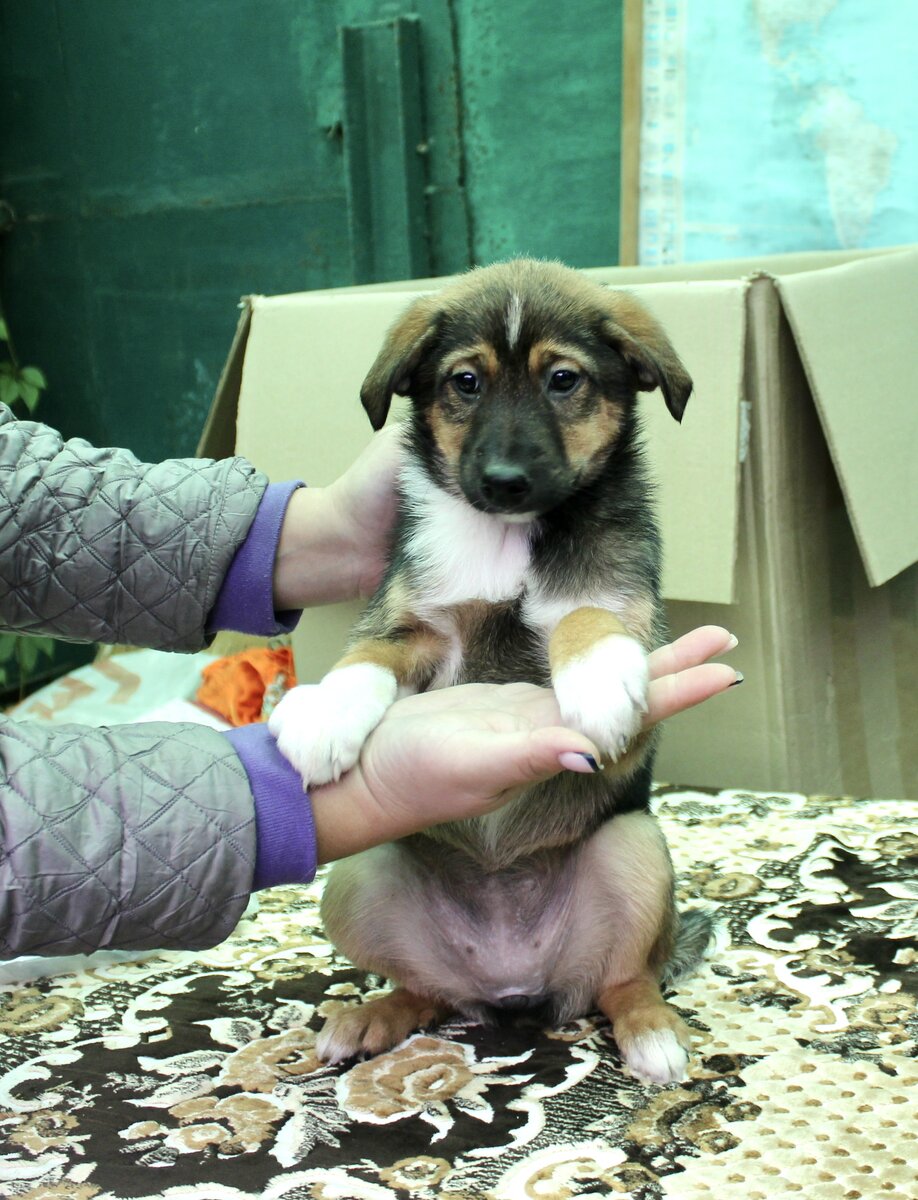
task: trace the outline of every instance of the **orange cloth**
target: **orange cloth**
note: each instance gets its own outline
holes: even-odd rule
[[[264,721],[285,691],[296,684],[292,653],[288,647],[257,647],[216,660],[202,670],[203,681],[196,694],[197,701],[221,716],[235,727]]]

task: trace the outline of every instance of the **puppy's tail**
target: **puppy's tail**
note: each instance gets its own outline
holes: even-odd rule
[[[677,925],[673,952],[661,970],[661,987],[669,987],[694,970],[703,958],[713,936],[714,924],[711,914],[699,909],[684,910],[677,914]]]

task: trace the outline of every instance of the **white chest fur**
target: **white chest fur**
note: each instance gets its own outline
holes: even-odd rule
[[[530,564],[530,552],[533,522],[516,523],[475,510],[465,501],[450,495],[434,485],[419,467],[411,463],[402,474],[403,491],[417,518],[409,543],[411,559],[424,578],[425,599],[434,607],[448,606],[471,600],[497,602],[520,597],[525,590]]]

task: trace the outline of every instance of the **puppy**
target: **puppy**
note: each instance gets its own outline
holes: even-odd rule
[[[648,683],[647,652],[666,639],[659,592],[660,548],[640,447],[635,393],[659,389],[672,416],[680,421],[693,384],[659,325],[631,295],[607,290],[559,264],[521,260],[472,271],[444,291],[415,301],[391,330],[360,394],[374,429],[383,426],[394,393],[411,397],[397,529],[388,572],[352,635],[346,654],[318,685],[295,688],[279,704],[269,721],[280,749],[313,785],[336,778],[356,762],[363,742],[399,694],[469,682],[527,681],[553,687],[565,722],[590,737],[605,757],[605,768],[593,776],[567,772],[532,787],[496,813],[435,828],[335,864],[326,884],[322,910],[328,935],[355,964],[398,982],[394,992],[334,1016],[319,1035],[318,1054],[331,1062],[388,1049],[417,1028],[457,1012],[484,1021],[497,1010],[539,1009],[560,1023],[597,1007],[608,1016],[623,1060],[638,1077],[661,1084],[685,1077],[689,1032],[661,995],[660,984],[701,956],[711,931],[701,913],[677,918],[669,853],[648,805],[655,734],[641,731]]]

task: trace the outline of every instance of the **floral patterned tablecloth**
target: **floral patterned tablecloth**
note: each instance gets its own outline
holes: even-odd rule
[[[380,1058],[328,1069],[314,1057],[315,1035],[328,1011],[371,995],[384,985],[341,960],[324,938],[315,907],[321,884],[262,893],[259,907],[222,946],[203,954],[167,953],[0,989],[0,1195],[30,1200],[155,1197],[231,1200],[559,1200],[588,1197],[766,1200],[798,1194],[805,1198],[918,1197],[918,1016],[918,839],[911,802],[659,789],[656,801],[679,874],[681,902],[713,910],[720,931],[702,970],[681,984],[672,999],[696,1034],[689,1081],[664,1088],[647,1087],[623,1073],[605,1022],[594,1015],[556,1029],[517,1020],[489,1030],[459,1021],[417,1035]]]

